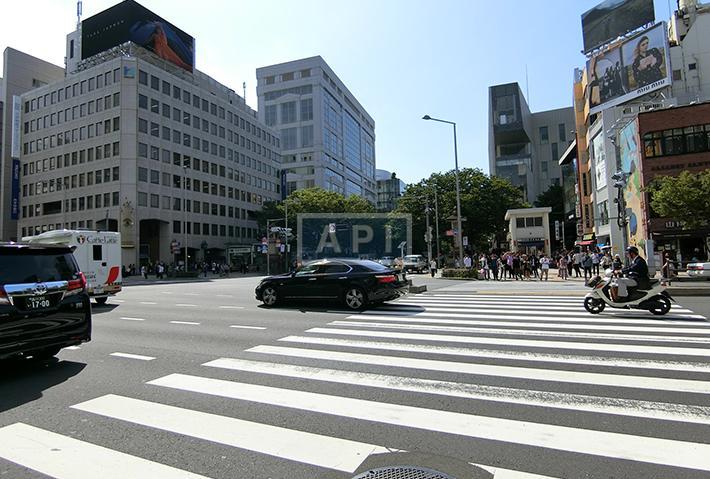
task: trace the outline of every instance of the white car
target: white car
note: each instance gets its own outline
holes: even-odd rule
[[[698,262],[696,263],[689,263],[687,266],[687,272],[688,276],[692,277],[705,278],[710,278],[710,262]]]
[[[403,270],[406,272],[410,272],[415,271],[418,273],[420,273],[428,271],[428,264],[425,258],[421,255],[408,255],[403,257]]]

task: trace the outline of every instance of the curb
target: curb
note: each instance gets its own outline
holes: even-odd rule
[[[676,288],[670,287],[665,290],[672,296],[676,296],[680,297],[685,296],[710,296],[710,288]]]

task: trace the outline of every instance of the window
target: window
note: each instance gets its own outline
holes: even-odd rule
[[[92,249],[93,261],[100,261],[103,259],[102,252],[102,245],[93,245]]]
[[[293,123],[297,121],[296,112],[296,104],[295,100],[290,102],[286,102],[281,104],[281,124]]]
[[[292,72],[288,72],[290,73],[286,73],[282,74],[282,76],[281,80],[284,81],[290,81],[294,79],[294,73]]]
[[[559,161],[559,156],[558,143],[554,142],[551,145],[552,161],[557,162]]]
[[[148,205],[148,194],[143,192],[138,192],[137,198],[138,204],[138,206],[147,207]]]
[[[313,125],[308,125],[301,128],[301,146],[305,148],[313,146],[313,134],[314,132]]]
[[[302,99],[300,102],[300,111],[301,121],[308,121],[313,119],[313,101],[311,97],[307,99]]]
[[[276,125],[277,121],[277,105],[267,105],[265,108],[265,122],[267,126],[272,126]]]
[[[148,172],[147,168],[139,167],[138,170],[138,181],[145,182],[149,181],[148,180]]]
[[[151,75],[150,80],[150,84],[151,88],[157,91],[160,91],[160,80],[158,77]]]
[[[563,123],[559,123],[561,124],[558,124],[558,138],[560,142],[566,142],[566,131],[565,124]]]
[[[688,69],[692,71],[697,69],[697,64],[695,63],[689,63],[688,65]]]
[[[549,140],[548,126],[544,126],[539,128],[539,130],[540,140],[541,144],[547,144]]]
[[[678,69],[679,70],[673,70],[672,74],[673,76],[673,81],[678,81],[682,80],[682,70]]]
[[[297,148],[297,128],[287,128],[281,130],[281,136],[282,148],[285,150]]]

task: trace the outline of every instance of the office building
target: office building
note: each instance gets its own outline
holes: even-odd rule
[[[105,45],[119,33],[105,38],[95,33],[107,28],[121,28],[121,15],[141,15],[146,9],[129,0],[82,22],[82,29],[67,36],[67,77],[22,94],[21,213],[19,236],[30,235],[57,228],[101,228],[122,233],[122,257],[123,265],[183,261],[186,246],[189,262],[206,261],[251,262],[253,245],[260,236],[253,214],[267,201],[280,199],[280,142],[277,133],[259,122],[257,115],[234,91],[192,67],[190,56],[165,58],[131,40],[117,45]],[[99,52],[88,57],[82,49]]]
[[[398,199],[403,193],[406,186],[404,182],[396,177],[396,173],[391,173],[385,170],[376,169],[377,193],[376,211],[380,212],[388,212],[392,211],[396,208]]]
[[[574,137],[574,109],[570,107],[531,113],[526,100],[518,84],[512,83],[489,87],[489,168],[490,174],[508,179],[514,185],[522,190],[524,199],[531,203],[552,185],[560,185],[562,181],[558,160]]]
[[[375,122],[345,85],[320,56],[257,68],[258,108],[261,122],[281,132],[283,168],[288,180],[287,187],[289,192],[297,189],[317,186],[349,196],[354,195],[362,196],[374,204],[376,200],[375,155]]]
[[[35,88],[61,80],[64,76],[64,69],[60,67],[12,48],[6,48],[3,54],[3,74],[0,80],[0,241],[17,241],[17,222],[19,218],[19,134],[21,109],[20,95]]]

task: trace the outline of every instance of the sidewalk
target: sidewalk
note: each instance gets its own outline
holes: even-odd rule
[[[244,274],[234,272],[227,276],[221,276],[210,273],[205,278],[201,272],[198,278],[183,278],[167,277],[163,279],[156,279],[155,275],[149,275],[148,279],[144,279],[142,276],[138,275],[126,277],[123,278],[123,287],[140,285],[161,284],[190,283],[204,283],[227,279],[248,278],[256,278],[265,276],[265,274],[256,272]]]

